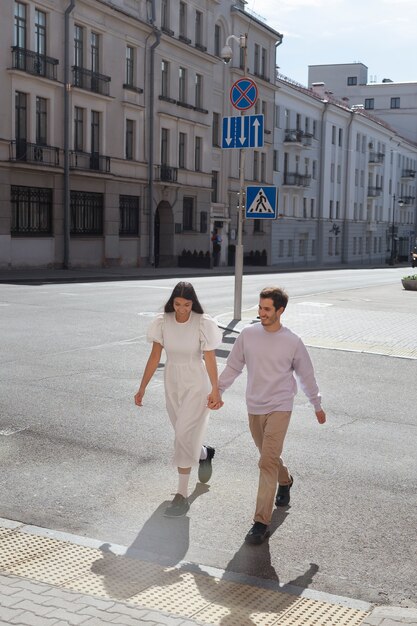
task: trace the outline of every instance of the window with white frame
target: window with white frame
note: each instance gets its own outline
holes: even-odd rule
[[[183,199],[183,231],[193,231],[195,226],[195,200],[193,197],[189,197],[185,196]]]
[[[215,24],[214,37],[214,52],[215,56],[220,57],[221,53],[222,45],[222,33],[221,28],[219,24]]]
[[[161,96],[165,98],[169,98],[169,64],[166,60],[162,60],[161,63]]]
[[[169,16],[170,11],[169,0],[161,0],[161,28],[165,30],[169,30],[170,22],[170,14]]]
[[[216,112],[213,112],[212,133],[212,145],[216,147],[220,147],[220,114]]]
[[[76,68],[84,68],[84,43],[85,31],[83,27],[76,24],[74,27],[74,64]],[[78,76],[80,80],[82,75],[76,72],[75,78]]]
[[[129,87],[134,87],[134,73],[135,51],[132,46],[126,46],[125,70],[125,85]]]
[[[199,47],[203,47],[203,15],[201,11],[196,10],[195,19],[195,45]]]
[[[186,134],[180,131],[179,136],[179,145],[178,164],[179,168],[183,168],[182,169],[186,168]]]
[[[181,67],[179,69],[179,78],[178,91],[179,101],[182,103],[186,103],[186,79],[187,71],[185,68]]]
[[[46,55],[47,48],[46,33],[46,13],[36,8],[35,11],[35,52],[40,55]]]
[[[76,106],[74,109],[74,150],[81,152],[84,150],[84,109]]]
[[[195,140],[195,171],[201,171],[202,167],[202,137],[196,135]]]
[[[27,13],[26,4],[16,1],[14,4],[14,34],[13,43],[15,47],[19,48],[26,49],[27,45],[26,43],[27,37]]]
[[[161,165],[168,165],[169,163],[169,129],[165,128],[161,128]]]
[[[36,97],[36,144],[46,146],[47,144],[47,99],[40,97]]]
[[[135,121],[130,119],[126,119],[126,123],[125,146],[125,158],[128,160],[133,160],[134,156],[134,149],[135,127]]]
[[[91,32],[90,43],[90,53],[91,71],[95,73],[99,73],[100,69],[100,34],[93,32]]]
[[[185,38],[187,37],[187,6],[185,2],[180,2],[179,5],[179,33],[180,37]]]
[[[202,75],[198,74],[196,74],[195,79],[195,107],[200,109],[202,108],[203,100],[203,79]]]

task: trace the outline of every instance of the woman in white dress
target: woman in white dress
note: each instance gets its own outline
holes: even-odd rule
[[[211,462],[216,450],[209,446],[202,446],[208,422],[209,409],[218,409],[223,405],[218,388],[218,377],[215,350],[221,342],[222,335],[214,320],[204,313],[193,287],[189,282],[180,282],[175,287],[161,314],[154,319],[148,330],[147,338],[152,344],[152,349],[143,374],[139,389],[135,395],[135,404],[141,407],[146,388],[158,366],[163,348],[166,353],[166,360],[164,374],[166,405],[169,417],[174,428],[175,436],[173,464],[178,468],[178,490],[172,502],[165,512],[167,517],[176,517],[186,514],[189,509],[188,494],[188,485],[192,466],[199,465],[199,481],[206,482],[210,479],[212,471]]]

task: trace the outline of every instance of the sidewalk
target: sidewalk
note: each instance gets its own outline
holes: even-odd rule
[[[132,551],[125,557],[126,547],[106,544],[96,540],[25,525],[0,518],[0,625],[32,626],[99,626],[103,625],[196,626],[207,624],[218,626],[302,626],[306,625],[371,626],[417,625],[417,609],[405,609],[398,607],[373,607],[365,602],[299,588],[183,562],[174,567],[165,567],[155,562],[139,560]]]
[[[160,267],[156,268],[148,266],[135,268],[121,267],[97,268],[52,269],[0,269],[0,283],[17,283],[74,282],[128,280],[145,280],[169,278],[194,277],[208,277],[234,275],[235,268],[231,266],[214,267],[210,269],[171,267]],[[387,265],[371,266],[366,265],[326,267],[302,266],[287,267],[275,266],[252,266],[244,265],[243,274],[262,274],[275,273],[282,274],[294,272],[301,272],[326,270],[355,269],[371,269],[377,267],[385,268]],[[409,262],[395,266],[409,268]],[[414,272],[411,268],[409,273]]]

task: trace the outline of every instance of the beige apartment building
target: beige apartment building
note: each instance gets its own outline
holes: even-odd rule
[[[0,71],[2,86],[0,97],[0,267],[35,267],[175,265],[192,255],[194,263],[210,264],[211,234],[215,227],[222,235],[221,264],[232,262],[235,242],[239,183],[239,150],[221,149],[222,117],[236,114],[228,98],[231,85],[247,71],[257,82],[259,97],[255,110],[265,115],[265,144],[257,151],[248,151],[245,167],[245,181],[272,184],[272,153],[276,47],[283,37],[245,9],[244,0],[159,0],[5,0],[1,9]],[[246,249],[265,250],[270,257],[270,229],[255,228],[255,238],[246,232]],[[234,54],[227,65],[221,60],[221,51],[227,40]]]
[[[238,235],[238,205],[245,186],[277,186],[277,220],[247,219],[243,222],[244,263],[324,267],[368,264],[407,259],[417,233],[416,188],[417,154],[408,102],[393,84],[383,83],[384,99],[362,103],[366,68],[359,63],[337,68],[330,66],[325,80],[334,83],[331,91],[325,81],[306,87],[276,73],[283,37],[249,9],[246,0],[4,0],[1,7],[0,72],[0,267],[187,266],[210,268],[213,264],[211,235],[216,231],[222,239],[219,264],[233,266]],[[257,84],[257,101],[243,115],[264,115],[263,145],[243,150],[225,148],[223,121],[242,114],[230,101],[231,86],[246,75]],[[401,108],[385,119],[383,110],[391,88],[394,99],[400,97]],[[223,62],[225,44],[229,47],[227,63]],[[362,91],[353,92],[355,79]]]

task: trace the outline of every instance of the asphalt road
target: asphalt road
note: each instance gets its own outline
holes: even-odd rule
[[[214,476],[207,488],[192,480],[192,505],[189,515],[181,520],[166,520],[160,513],[176,489],[176,474],[170,465],[172,434],[165,411],[161,368],[148,388],[143,409],[134,407],[133,396],[150,348],[145,339],[147,324],[168,297],[175,280],[27,285],[0,285],[0,516],[14,520],[130,546],[149,558],[173,564],[183,560],[378,603],[417,607],[415,577],[417,558],[415,531],[417,526],[416,391],[417,359],[370,354],[361,327],[369,316],[382,344],[408,336],[411,349],[417,345],[417,294],[401,291],[402,267],[244,277],[243,307],[250,317],[261,287],[278,283],[287,288],[292,298],[286,314],[288,325],[303,333],[314,332],[317,315],[321,315],[321,334],[338,323],[338,336],[354,343],[356,351],[310,347],[329,420],[325,426],[319,426],[303,394],[298,395],[286,445],[285,457],[295,478],[291,506],[274,514],[271,541],[259,547],[245,546],[243,539],[251,523],[257,483],[257,454],[247,429],[243,375],[225,395],[225,408],[212,414],[207,442],[216,447]],[[215,316],[233,316],[233,276],[192,279],[206,311]],[[233,340],[229,334],[219,353],[219,365],[223,364]],[[303,307],[302,327],[295,306],[314,302],[317,308]]]

